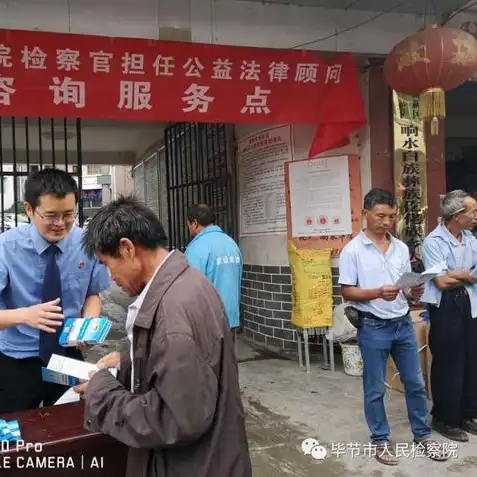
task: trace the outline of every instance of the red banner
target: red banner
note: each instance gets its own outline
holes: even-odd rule
[[[326,124],[328,112],[333,109],[340,123],[355,122],[357,116],[364,117],[354,61],[349,54],[340,55],[332,61],[325,61],[316,52],[305,51],[264,49],[137,39],[12,30],[0,30],[0,115],[99,118],[174,121],[279,124],[283,123]]]

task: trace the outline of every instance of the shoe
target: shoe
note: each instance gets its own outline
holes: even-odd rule
[[[443,436],[451,440],[459,442],[469,442],[469,437],[463,429],[450,426],[434,418],[432,421],[432,428]]]
[[[449,459],[450,455],[446,450],[443,444],[430,439],[426,439],[422,441],[414,441],[414,445],[420,448],[424,451],[424,455],[435,461],[445,461]]]
[[[462,429],[467,432],[474,435],[477,435],[477,423],[475,420],[471,419],[466,419],[468,420],[464,420],[462,424]]]
[[[376,445],[376,452],[375,457],[377,461],[385,465],[394,466],[398,465],[399,462],[395,454],[393,447],[390,443],[381,443]]]

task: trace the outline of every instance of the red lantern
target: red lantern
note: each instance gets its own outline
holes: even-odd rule
[[[415,96],[420,95],[420,114],[423,121],[431,120],[431,134],[436,135],[438,131],[438,119],[445,117],[445,91],[457,87],[469,79],[477,67],[477,41],[473,36],[466,32],[444,26],[433,25],[425,28],[396,45],[388,56],[384,66],[384,74],[389,85],[398,92]]]

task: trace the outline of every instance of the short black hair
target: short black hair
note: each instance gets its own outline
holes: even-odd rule
[[[201,226],[205,227],[212,224],[215,224],[216,220],[215,212],[209,205],[203,204],[195,204],[190,206],[187,212],[187,218],[188,222],[197,221]]]
[[[41,197],[47,195],[52,195],[58,198],[63,198],[69,194],[74,194],[76,203],[78,202],[78,186],[76,181],[71,174],[62,170],[54,168],[45,168],[30,174],[25,183],[24,201],[30,204],[34,210],[38,206]]]
[[[136,246],[151,250],[167,246],[167,238],[163,226],[153,211],[135,197],[131,196],[121,196],[117,199],[100,208],[92,218],[85,230],[82,241],[83,248],[86,254],[91,257],[98,252],[102,254],[116,257],[120,255],[119,247],[121,238],[127,238]]]
[[[393,208],[396,206],[394,195],[390,192],[379,188],[373,188],[365,195],[364,200],[364,204],[363,206],[365,210],[372,210],[375,206],[380,205],[387,205]]]

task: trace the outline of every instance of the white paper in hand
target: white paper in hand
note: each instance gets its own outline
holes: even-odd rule
[[[97,371],[100,369],[94,364],[85,362],[69,358],[59,355],[53,354],[51,357],[47,367],[49,370],[68,375],[85,381],[89,380],[89,373],[92,371]],[[113,368],[108,369],[115,378],[117,375],[117,369]]]
[[[428,282],[433,279],[446,270],[446,265],[444,261],[427,270],[421,274],[416,273],[412,272],[407,272],[402,275],[396,283],[395,286],[400,289],[412,288],[417,287]]]
[[[421,274],[410,272],[405,272],[399,279],[396,283],[395,286],[400,289],[413,288],[417,286],[419,286],[421,279]]]
[[[79,394],[75,392],[73,388],[69,388],[54,404],[54,405],[58,405],[65,404],[73,402],[77,402],[81,399]]]
[[[424,275],[422,276],[431,274],[436,276],[446,271],[448,267],[447,266],[446,262],[441,262],[430,268],[421,274]]]

